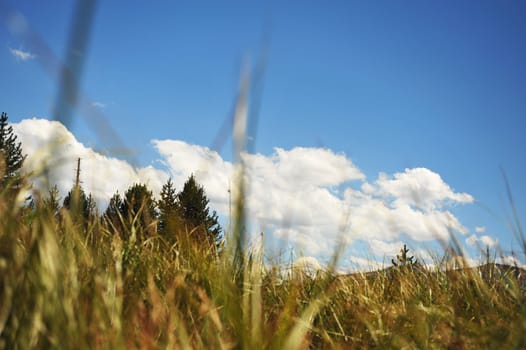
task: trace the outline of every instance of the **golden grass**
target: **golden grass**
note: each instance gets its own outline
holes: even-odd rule
[[[493,263],[482,269],[413,269],[404,267],[365,274],[344,275],[322,270],[314,275],[298,270],[284,272],[281,266],[264,262],[261,247],[245,253],[241,270],[231,250],[225,248],[219,256],[180,238],[175,246],[154,235],[142,241],[120,238],[134,235],[119,234],[103,220],[95,219],[88,223],[75,223],[66,210],[57,217],[41,203],[31,210],[16,204],[5,191],[0,200],[0,348],[143,349],[171,348],[178,349],[230,349],[234,348],[305,349],[429,348],[468,349],[492,348],[517,349],[526,347],[526,317],[524,280],[514,275],[519,269],[505,273]],[[131,217],[128,227],[135,221]]]

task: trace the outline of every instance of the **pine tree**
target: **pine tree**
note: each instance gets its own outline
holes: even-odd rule
[[[140,239],[144,239],[155,234],[156,230],[155,226],[157,217],[156,205],[153,194],[144,184],[135,184],[126,191],[121,207],[121,214],[124,220],[129,224],[136,222],[136,227]]]
[[[402,249],[401,247],[400,254],[396,256],[396,260],[392,258],[392,262],[393,266],[398,267],[413,267],[418,265],[418,261],[413,257],[415,256],[410,256],[407,254],[410,250],[406,247],[405,243]]]
[[[222,229],[218,222],[218,217],[215,211],[210,212],[208,205],[209,201],[205,194],[203,187],[198,184],[192,174],[185,183],[182,190],[177,196],[181,218],[187,226],[189,232],[192,232],[198,242],[202,243],[206,242],[210,244],[214,244],[217,248],[221,243],[222,237],[221,233]]]
[[[22,152],[21,143],[17,141],[17,137],[14,133],[12,127],[7,123],[8,118],[6,113],[2,112],[0,119],[0,190],[4,188],[8,185],[12,185],[15,189],[19,187],[21,178],[20,174],[20,170],[26,157]]]
[[[87,197],[81,186],[80,181],[80,158],[78,158],[75,182],[72,189],[68,193],[64,199],[62,207],[68,210],[74,223],[80,223],[82,222],[86,224],[95,217],[96,204],[91,194]]]
[[[81,186],[74,186],[67,194],[63,201],[63,208],[71,211],[80,212],[82,217],[87,219],[94,208],[94,204],[93,199],[91,195],[87,196]]]
[[[180,221],[179,205],[175,188],[171,179],[168,179],[167,183],[163,185],[158,204],[159,212],[159,223],[158,230],[159,234],[165,237],[171,242],[175,241],[176,235],[176,230],[180,228]]]
[[[121,234],[123,230],[122,223],[123,218],[122,217],[123,202],[121,197],[118,191],[111,197],[108,206],[104,214],[104,218],[109,225],[114,231]]]
[[[42,202],[43,207],[47,209],[52,214],[56,217],[59,215],[60,203],[58,187],[55,184],[48,192],[48,197],[44,198]]]

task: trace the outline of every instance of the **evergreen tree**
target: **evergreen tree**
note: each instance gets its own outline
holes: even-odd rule
[[[415,256],[409,256],[408,254],[409,250],[406,246],[406,244],[404,244],[403,248],[401,248],[400,252],[401,253],[396,256],[396,260],[392,258],[392,263],[394,267],[413,267],[418,265],[418,261],[413,257]]]
[[[82,216],[87,218],[89,213],[90,208],[92,205],[88,199],[82,187],[74,185],[72,189],[67,194],[63,201],[62,207],[70,211],[78,211],[82,213]]]
[[[118,232],[122,232],[123,227],[122,226],[122,216],[123,202],[121,197],[118,191],[111,197],[108,206],[104,214],[105,219],[112,229]]]
[[[58,188],[55,184],[48,192],[48,197],[44,198],[42,202],[43,207],[50,211],[55,217],[57,217],[59,213],[60,205],[60,198]]]
[[[87,198],[87,210],[90,219],[97,217],[97,210],[95,198],[93,197],[91,193],[90,192]]]
[[[155,199],[154,201],[153,194],[144,184],[135,184],[126,191],[121,207],[121,214],[124,220],[129,224],[136,222],[136,228],[139,235],[152,236],[156,231],[155,225],[157,216]],[[146,237],[137,237],[143,239]]]
[[[78,186],[79,187],[74,186],[68,193],[64,199],[63,204],[63,208],[69,211],[71,216],[75,223],[83,222],[86,224],[90,221],[94,219],[96,215],[96,203],[94,199],[91,194],[86,195],[82,187]]]
[[[159,212],[159,224],[158,228],[159,234],[171,241],[175,240],[176,231],[180,226],[180,220],[179,207],[176,190],[171,179],[168,179],[167,183],[163,185],[158,204]]]
[[[198,242],[213,244],[218,248],[222,239],[222,229],[218,222],[218,217],[215,211],[210,212],[208,205],[209,201],[205,194],[203,187],[198,184],[192,174],[185,183],[182,191],[178,193],[177,197],[178,201],[180,216],[183,221],[187,226],[189,232],[193,232],[192,234]]]
[[[17,137],[14,133],[12,127],[7,123],[8,118],[6,113],[2,112],[0,119],[0,190],[4,188],[7,185],[13,185],[16,189],[20,184],[20,171],[26,156],[22,154],[21,142],[17,142]]]
[[[64,199],[62,207],[68,210],[74,223],[80,223],[82,222],[86,224],[95,217],[96,204],[91,194],[87,197],[81,186],[80,181],[80,157],[77,162],[77,166],[75,182],[72,189],[68,193]]]

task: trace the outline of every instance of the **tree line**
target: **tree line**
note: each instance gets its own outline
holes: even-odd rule
[[[99,213],[95,200],[91,193],[87,194],[82,187],[80,179],[82,161],[78,158],[74,184],[62,201],[57,186],[52,187],[45,196],[34,195],[27,199],[27,211],[38,207],[45,208],[59,221],[65,220],[87,233],[94,224],[104,224],[111,233],[120,235],[122,239],[142,242],[154,236],[160,236],[169,244],[174,245],[184,239],[193,244],[217,252],[221,247],[224,236],[215,211],[211,209],[204,188],[198,183],[193,175],[188,178],[178,193],[171,179],[164,183],[158,201],[154,197],[153,193],[145,184],[137,183],[132,185],[122,194],[117,191],[111,198],[105,212]],[[15,198],[20,192],[25,179],[21,171],[26,155],[23,154],[21,144],[8,121],[7,113],[3,112],[0,118],[0,195]]]

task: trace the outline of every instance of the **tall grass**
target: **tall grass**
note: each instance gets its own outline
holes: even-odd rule
[[[265,263],[261,244],[244,253],[241,272],[233,250],[224,249],[219,255],[197,246],[190,240],[179,239],[173,246],[156,234],[143,241],[121,238],[134,236],[130,233],[120,235],[104,220],[95,219],[80,224],[64,209],[57,215],[40,200],[33,208],[26,208],[15,201],[11,193],[4,191],[0,198],[0,347],[12,349],[45,348],[97,349],[142,348],[220,349],[243,348],[259,349],[354,348],[496,348],[517,349],[526,347],[526,310],[524,282],[518,275],[519,269],[505,271],[492,263],[481,269],[451,269],[438,266],[432,269],[395,268],[372,273],[345,275],[323,270],[313,274],[300,269],[284,270],[282,265]],[[133,217],[124,226],[131,230],[140,230]]]

